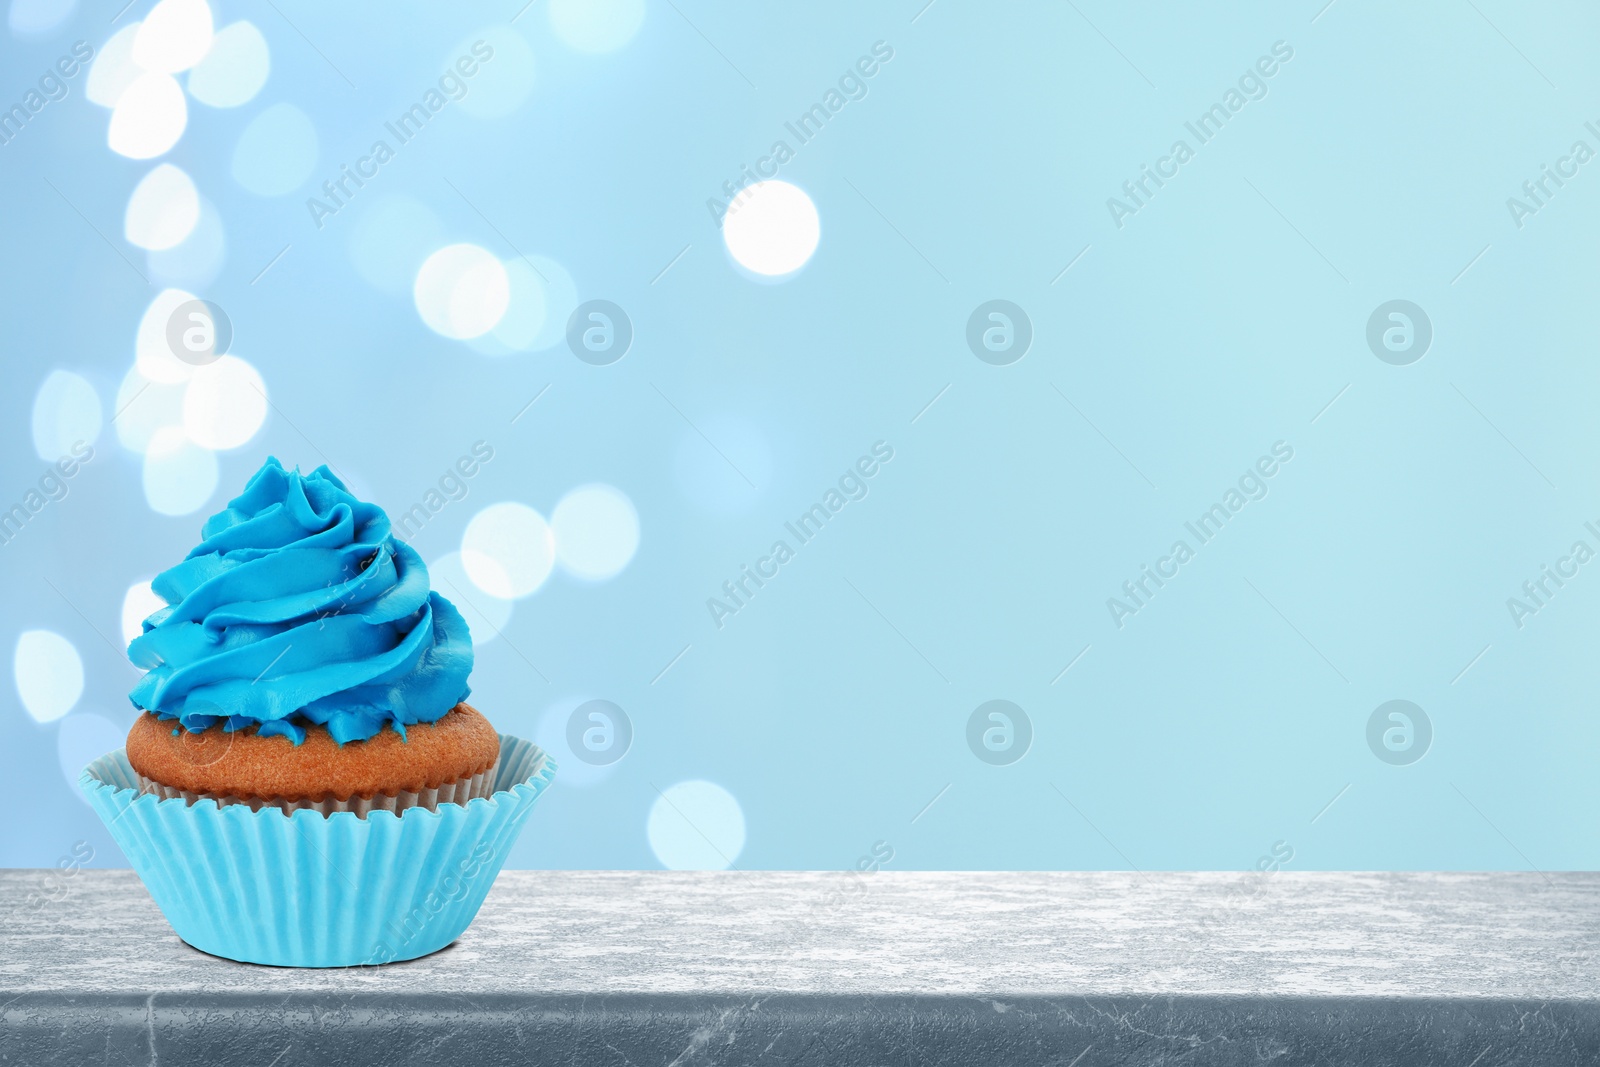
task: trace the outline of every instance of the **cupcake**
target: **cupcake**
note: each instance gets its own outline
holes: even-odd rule
[[[426,567],[413,548],[396,539],[383,509],[359,500],[324,466],[306,476],[269,458],[240,494],[202,526],[201,543],[151,584],[167,605],[148,617],[127,651],[145,673],[129,695],[139,713],[125,747],[91,764],[80,782],[181,938],[204,951],[249,962],[328,967],[411,958],[447,945],[469,924],[533,803],[552,777],[553,765],[538,747],[497,732],[466,700],[473,655],[468,625],[453,605],[430,588]]]
[[[151,587],[168,605],[148,617],[127,651],[134,664],[148,671],[129,695],[142,714],[128,735],[127,756],[145,792],[183,799],[358,812],[462,802],[483,794],[500,750],[497,735],[484,717],[464,702],[473,655],[467,624],[451,603],[430,589],[426,567],[413,548],[395,538],[384,510],[356,499],[325,466],[305,476],[269,458],[240,495],[203,525],[202,540],[181,563],[155,577]]]

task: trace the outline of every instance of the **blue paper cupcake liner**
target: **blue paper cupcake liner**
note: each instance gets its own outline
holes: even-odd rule
[[[368,814],[262,809],[144,795],[122,749],[89,763],[78,782],[180,939],[204,952],[242,962],[301,967],[354,966],[418,958],[452,943],[471,923],[536,800],[550,784],[556,766],[544,751],[528,741],[502,734],[493,795],[463,803]]]

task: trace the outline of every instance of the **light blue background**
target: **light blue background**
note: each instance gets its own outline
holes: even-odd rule
[[[221,215],[227,259],[201,295],[225,307],[274,404],[256,437],[221,456],[220,487],[195,515],[156,515],[141,490],[141,458],[103,429],[93,462],[0,553],[0,650],[32,628],[65,635],[82,655],[86,689],[67,720],[39,724],[0,686],[1,864],[48,866],[86,840],[103,866],[122,859],[58,765],[58,733],[78,714],[130,724],[133,671],[117,649],[123,591],[178,559],[267,453],[308,468],[331,459],[369,500],[403,510],[478,438],[498,455],[414,542],[427,560],[452,550],[479,508],[508,499],[548,512],[573,485],[604,481],[628,495],[641,517],[640,551],[617,579],[591,584],[556,573],[479,652],[473,699],[499,727],[558,749],[566,710],[593,696],[616,701],[633,719],[634,748],[606,774],[568,760],[512,857],[512,867],[655,867],[645,824],[659,791],[690,778],[717,782],[743,809],[742,868],[844,868],[885,840],[896,868],[1247,868],[1284,841],[1297,868],[1590,868],[1597,862],[1596,564],[1518,630],[1505,603],[1598,519],[1594,311],[1600,163],[1591,163],[1519,230],[1505,202],[1600,120],[1593,6],[1468,0],[1209,4],[880,2],[774,5],[651,0],[641,30],[616,52],[584,55],[554,36],[544,1],[465,11],[218,0],[217,25],[249,17],[269,40],[273,71],[259,97],[232,111],[191,104],[188,130],[169,153]],[[140,317],[158,290],[121,228],[130,190],[156,164],[113,155],[82,76],[0,152],[0,297],[6,312],[0,498],[16,501],[43,471],[29,432],[37,389],[57,367],[88,378],[110,418]],[[626,359],[594,368],[561,346],[495,357],[429,331],[408,296],[377,291],[354,270],[349,247],[377,192],[414,196],[441,220],[440,240],[551,258],[570,271],[580,299],[615,300],[636,329]],[[782,172],[817,204],[823,239],[804,270],[762,282],[731,261],[705,203],[881,39],[895,56]],[[509,116],[483,120],[452,104],[320,233],[303,202],[475,38],[516,32],[534,55],[535,89]],[[722,630],[705,603],[878,439],[895,459]],[[1295,458],[1120,631],[1105,603],[1279,439]],[[1120,230],[1105,205],[1278,40],[1295,49],[1268,87]],[[284,197],[248,193],[231,173],[235,145],[251,117],[284,101],[311,116],[320,150],[312,179]],[[0,41],[0,96],[8,104],[78,38],[96,45],[151,5],[139,0],[123,15],[86,3],[50,33]],[[1033,721],[1032,750],[1009,767],[981,763],[964,740],[972,709],[996,697],[1017,702]],[[996,297],[1026,309],[1033,348],[1010,367],[981,363],[963,340],[968,314]],[[1421,362],[1391,367],[1366,347],[1368,314],[1396,297],[1424,307],[1435,337]],[[1435,737],[1419,763],[1391,767],[1367,749],[1367,716],[1396,697],[1426,709]]]

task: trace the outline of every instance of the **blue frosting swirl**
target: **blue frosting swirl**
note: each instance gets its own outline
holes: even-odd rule
[[[435,722],[467,696],[473,651],[466,622],[450,602],[430,590],[426,567],[413,548],[392,536],[390,520],[381,507],[358,500],[325,465],[305,476],[269,457],[241,494],[202,526],[202,541],[181,563],[157,576],[151,586],[169,605],[151,614],[127,650],[134,664],[148,671],[129,694],[134,705],[198,732],[220,721],[231,731],[258,725],[260,735],[286,735],[299,745],[309,724],[323,725],[339,743],[370,738],[389,725],[403,736],[407,724]]]

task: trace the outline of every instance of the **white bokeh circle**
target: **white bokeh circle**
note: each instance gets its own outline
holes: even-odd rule
[[[552,30],[563,43],[578,51],[593,54],[612,52],[624,46],[636,35],[643,23],[646,12],[645,0],[549,0],[547,10]]]
[[[564,496],[553,510],[550,522],[556,545],[557,559],[567,571],[580,578],[596,581],[612,578],[626,567],[638,549],[640,534],[638,514],[629,498],[613,486],[596,483],[575,488]]]
[[[135,453],[143,453],[157,430],[168,426],[181,428],[184,388],[182,384],[155,382],[144,376],[136,365],[130,369],[121,382],[113,406],[113,425],[119,444]]]
[[[155,513],[171,516],[189,515],[201,509],[216,490],[219,478],[218,464],[215,453],[194,443],[181,426],[163,426],[152,434],[144,453],[142,484],[147,503]]]
[[[168,383],[186,382],[196,369],[195,365],[179,358],[172,350],[167,337],[168,322],[174,311],[182,305],[197,298],[194,294],[183,289],[169,288],[157,294],[142,316],[135,335],[136,368],[149,381]]]
[[[162,163],[145,175],[133,190],[125,212],[124,235],[131,244],[144,249],[157,251],[172,248],[187,239],[200,218],[200,199],[194,182],[186,172],[171,163]]]
[[[50,722],[65,716],[75,706],[83,691],[84,676],[81,658],[72,641],[52,631],[39,629],[25,631],[19,635],[13,657],[14,680],[23,707],[34,720],[41,723]]]
[[[13,35],[20,37],[38,37],[48,34],[68,18],[76,8],[76,0],[12,0],[8,14],[8,26]]]
[[[805,192],[793,184],[779,180],[756,182],[740,192],[729,205],[722,224],[723,237],[730,254],[740,265],[757,274],[774,277],[791,273],[801,268],[811,257],[820,241],[820,219],[815,205]]]
[[[439,557],[427,565],[433,590],[451,602],[462,615],[467,623],[474,647],[493,641],[510,621],[513,608],[512,600],[486,594],[471,580],[464,566],[460,552],[454,551]]]
[[[522,351],[531,348],[544,330],[550,313],[546,281],[525,259],[518,257],[503,261],[510,287],[507,311],[487,337],[479,339],[478,349],[498,355],[511,351]]]
[[[130,642],[143,632],[142,624],[144,619],[161,608],[167,606],[165,601],[152,590],[151,580],[145,579],[132,583],[125,592],[120,612],[121,632],[125,643]]]
[[[535,279],[543,293],[544,313],[542,325],[524,347],[538,351],[565,344],[567,322],[579,303],[576,284],[570,273],[562,264],[546,256],[528,255],[523,263],[537,272]],[[509,346],[513,339],[521,341],[521,337],[508,334],[504,339]],[[521,275],[527,281],[527,275]]]
[[[199,216],[195,227],[182,242],[168,249],[147,252],[146,257],[147,272],[153,284],[198,289],[204,288],[216,279],[226,259],[227,243],[221,217],[214,205],[202,197],[199,202]]]
[[[136,22],[118,30],[101,46],[90,67],[85,86],[85,94],[91,102],[106,108],[115,108],[124,93],[144,72],[133,59],[133,48],[141,23]]]
[[[134,39],[132,59],[145,71],[173,74],[192,68],[205,57],[213,43],[213,17],[206,0],[160,0],[146,15]]]
[[[738,802],[724,787],[705,780],[690,780],[670,786],[659,794],[649,813],[647,824],[647,836],[653,852],[664,867],[675,870],[719,870],[728,868],[736,862],[746,840],[745,818]]]
[[[534,593],[548,577],[555,563],[554,536],[545,518],[532,508],[517,502],[501,502],[486,507],[473,516],[463,533],[460,548],[461,563],[473,585],[491,596],[507,599],[518,599]]]
[[[118,95],[108,129],[108,146],[118,154],[131,159],[149,159],[163,154],[174,146],[183,134],[187,123],[186,97],[180,85],[171,75],[160,73],[142,73]]]
[[[183,402],[183,427],[189,438],[196,444],[208,449],[223,450],[237,448],[248,442],[260,429],[266,418],[268,403],[265,383],[258,371],[248,361],[233,355],[224,355],[210,363],[196,368],[186,387]]]
[[[213,108],[230,108],[240,106],[254,98],[265,84],[270,72],[270,52],[264,36],[254,23],[240,19],[216,33],[210,50],[202,61],[189,72],[186,89],[197,100]]]
[[[78,441],[92,445],[98,437],[103,424],[103,411],[98,395],[88,380],[72,372],[55,369],[42,383],[35,397],[32,414],[32,437],[36,456],[51,464],[71,454]]]
[[[423,321],[429,328],[445,337],[463,340],[477,337],[492,330],[506,313],[510,300],[510,282],[505,268],[499,259],[481,247],[470,243],[460,243],[447,246],[430,255],[419,268],[413,288],[414,302]]]
[[[514,28],[501,26],[483,32],[459,43],[444,60],[444,66],[455,67],[461,56],[476,60],[482,55],[476,49],[486,45],[494,51],[491,60],[478,62],[473,76],[459,78],[463,94],[452,104],[474,118],[493,119],[510,115],[524,104],[534,90],[536,71],[535,54],[525,39]]]

